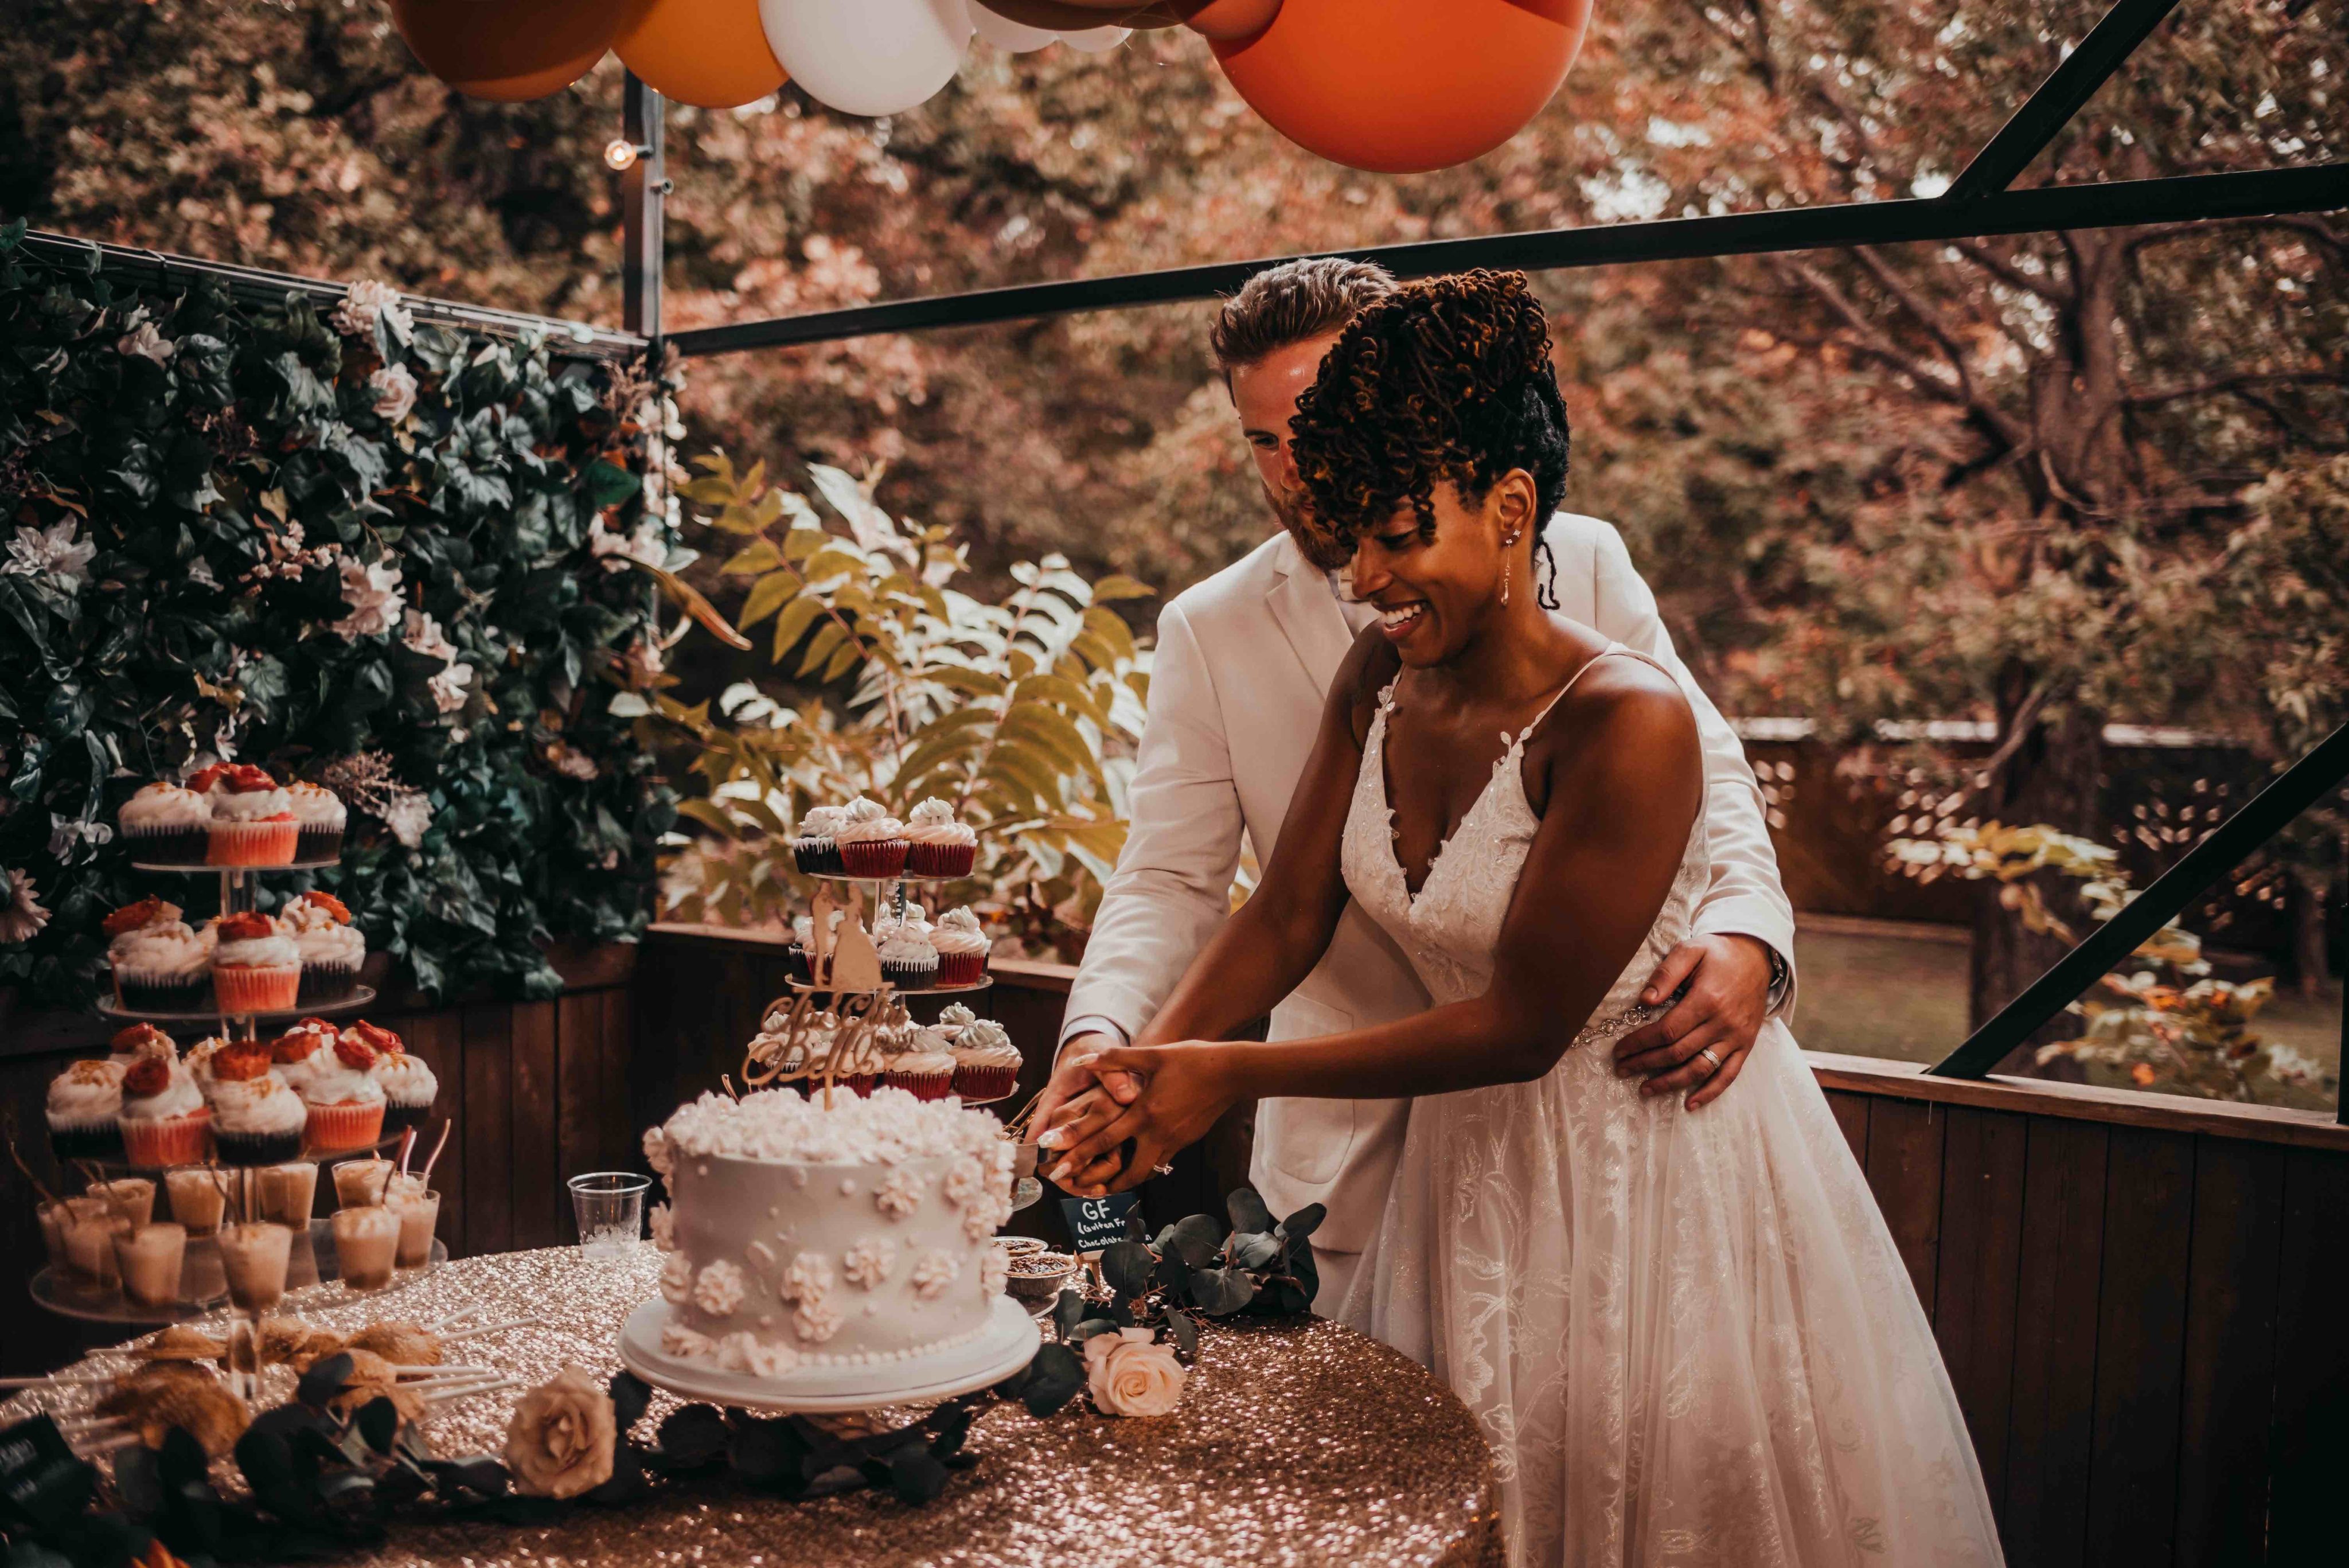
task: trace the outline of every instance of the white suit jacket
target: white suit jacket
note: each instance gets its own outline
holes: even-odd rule
[[[1131,831],[1100,907],[1065,1018],[1105,1018],[1132,1038],[1155,1013],[1226,914],[1245,833],[1268,862],[1319,730],[1326,693],[1353,640],[1330,580],[1284,533],[1167,603],[1159,618],[1148,710],[1131,791]],[[1793,913],[1779,879],[1758,787],[1737,737],[1674,654],[1652,597],[1611,524],[1561,512],[1547,526],[1560,612],[1660,660],[1676,676],[1696,712],[1705,757],[1712,881],[1695,923],[1699,933],[1754,935],[1792,961]],[[1313,1241],[1330,1252],[1360,1251],[1377,1225],[1400,1147],[1408,1102],[1272,1098],[1259,1106],[1251,1178],[1277,1216],[1319,1200],[1330,1211]],[[1303,1038],[1381,1023],[1424,1010],[1431,1002],[1404,956],[1369,917],[1350,902],[1322,961],[1271,1014],[1270,1039]]]

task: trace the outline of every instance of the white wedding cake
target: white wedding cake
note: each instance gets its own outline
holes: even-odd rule
[[[1002,1262],[992,1238],[1011,1212],[1012,1148],[993,1115],[882,1086],[865,1096],[768,1090],[737,1099],[707,1093],[646,1134],[647,1157],[667,1184],[669,1200],[652,1213],[653,1238],[665,1255],[660,1279],[667,1311],[657,1334],[662,1355],[752,1378],[779,1379],[812,1367],[885,1367],[968,1345],[987,1334],[1002,1295]]]

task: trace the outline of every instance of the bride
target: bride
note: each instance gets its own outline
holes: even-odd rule
[[[1537,591],[1538,524],[1560,505],[1568,447],[1545,317],[1520,274],[1474,273],[1411,286],[1361,315],[1330,352],[1291,428],[1318,528],[1350,556],[1351,589],[1380,608],[1331,690],[1315,749],[1257,891],[1223,927],[1133,1046],[1093,1054],[1096,1072],[1132,1071],[1144,1085],[1127,1106],[1096,1086],[1063,1112],[1056,1180],[1088,1193],[1132,1186],[1243,1098],[1414,1096],[1383,1219],[1340,1314],[1432,1367],[1475,1412],[1495,1453],[1514,1563],[1995,1563],[2001,1555],[1979,1469],[1928,1323],[1857,1165],[1785,1025],[1770,1023],[1733,1092],[1696,1110],[1612,1071],[1611,1043],[1660,1011],[1636,1004],[1641,982],[1684,934],[1707,874],[1698,731],[1676,682],[1644,658],[1544,608]],[[1322,955],[1350,897],[1382,925],[1416,967],[1435,1005],[1396,1023],[1274,1044],[1219,1041],[1287,996]]]

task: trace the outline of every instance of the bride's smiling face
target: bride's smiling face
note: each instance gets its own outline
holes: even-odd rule
[[[1429,537],[1415,509],[1407,503],[1381,524],[1360,532],[1347,573],[1351,595],[1380,608],[1381,628],[1406,665],[1423,668],[1447,663],[1508,611],[1501,597],[1506,567],[1514,586],[1511,599],[1532,603],[1532,530],[1537,497],[1535,482],[1524,470],[1512,470],[1499,478],[1481,501],[1471,501],[1450,481],[1439,482],[1433,492],[1433,530]]]

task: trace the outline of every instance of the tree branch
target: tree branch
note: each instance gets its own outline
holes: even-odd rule
[[[1980,240],[1960,238],[1947,242],[1956,250],[2013,288],[2033,295],[2055,306],[2068,307],[2073,302],[2071,291],[2062,285],[2024,272],[2010,259],[2000,254]]]
[[[2130,254],[2150,245],[2197,234],[2244,229],[2282,229],[2301,234],[2339,258],[2349,256],[2349,239],[2320,217],[2307,214],[2265,214],[2142,226],[2132,233],[2124,244]]]
[[[2289,385],[2337,386],[2349,390],[2349,372],[2336,370],[2292,372],[2246,373],[2173,385],[2130,395],[2125,399],[2126,406],[2133,409],[2153,407],[2175,401],[2214,395],[2244,393],[2257,387]]]

